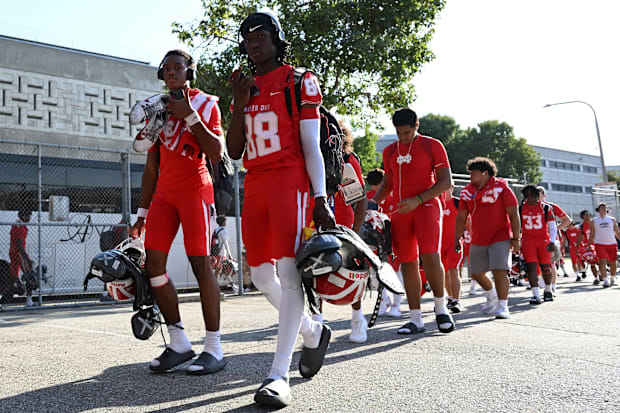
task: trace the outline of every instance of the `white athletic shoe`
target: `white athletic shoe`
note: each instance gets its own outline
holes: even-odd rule
[[[484,304],[482,308],[482,312],[487,315],[491,315],[494,314],[498,304],[498,300],[497,298],[491,299],[487,298],[487,300],[485,304]]]
[[[157,94],[134,104],[129,114],[129,121],[131,125],[137,125],[159,114],[166,112],[166,105],[164,95]]]
[[[497,309],[495,316],[496,314],[496,319],[508,319],[510,318],[510,314],[508,309],[506,308],[502,308],[498,306]]]
[[[27,296],[26,299],[26,307],[30,307],[34,306],[34,304],[32,298],[29,296]]]
[[[402,314],[399,308],[399,307],[390,307],[389,312],[388,310],[386,314],[388,317],[399,318],[403,315]]]
[[[611,277],[606,277],[604,280],[603,284],[603,288],[607,288],[611,286],[610,280],[609,278]]]
[[[378,316],[382,316],[385,315],[389,308],[391,303],[390,303],[389,299],[387,300],[386,300],[382,298],[378,312]]]
[[[471,286],[469,291],[469,295],[476,295],[477,293],[477,289],[475,284],[471,284],[473,285]]]
[[[350,341],[356,343],[363,343],[367,341],[367,321],[364,319],[354,319],[351,323],[351,332],[349,338]]]

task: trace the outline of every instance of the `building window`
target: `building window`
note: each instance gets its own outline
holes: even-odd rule
[[[541,167],[546,167],[546,160],[542,159],[541,160]]]
[[[597,168],[595,167],[589,166],[585,166],[584,164],[583,169],[583,171],[586,173],[590,173],[597,174]]]
[[[581,186],[562,184],[551,184],[551,186],[552,190],[557,191],[565,192],[578,193],[582,193],[584,192],[582,187]]]
[[[545,182],[540,182],[542,183],[538,184],[547,190],[549,190],[549,184]]]
[[[566,162],[554,161],[549,161],[549,167],[557,169],[560,169],[574,171],[580,171],[580,165]]]

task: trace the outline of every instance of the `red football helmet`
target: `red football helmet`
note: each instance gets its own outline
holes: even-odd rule
[[[113,297],[118,301],[126,301],[133,300],[135,293],[134,282],[133,278],[129,278],[122,280],[116,280],[106,283],[106,288],[109,294]]]
[[[374,210],[368,210],[366,213],[364,222],[361,229],[361,237],[377,256],[384,262],[388,261],[389,257],[392,253],[391,224],[389,217],[385,214]]]
[[[592,244],[588,249],[586,245],[587,244],[583,244],[578,247],[578,255],[582,261],[592,265],[598,263],[598,258],[594,247]]]

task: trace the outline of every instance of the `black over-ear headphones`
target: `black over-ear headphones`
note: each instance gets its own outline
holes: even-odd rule
[[[193,58],[191,56],[187,57],[183,55],[179,54],[178,55],[186,58],[187,65],[186,74],[186,78],[188,81],[192,81],[195,79],[194,62]],[[157,78],[160,80],[164,80],[164,75],[163,64],[166,58],[172,55],[176,55],[173,53],[168,53],[162,60],[159,65],[157,73]]]

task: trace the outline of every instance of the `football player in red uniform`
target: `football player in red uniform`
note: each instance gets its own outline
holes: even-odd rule
[[[620,231],[615,218],[607,214],[607,205],[602,202],[596,208],[597,213],[592,222],[591,231],[587,246],[594,244],[599,263],[600,273],[600,278],[603,282],[603,288],[607,288],[615,284],[616,268],[616,264],[618,249],[616,239],[620,240]],[[606,277],[607,269],[608,264],[610,268],[610,277]]]
[[[468,259],[472,276],[486,292],[487,301],[481,310],[486,314],[494,314],[497,319],[505,319],[510,317],[507,304],[509,288],[509,280],[507,272],[510,268],[510,250],[517,253],[520,248],[520,224],[516,197],[504,179],[496,178],[497,169],[493,161],[483,157],[477,157],[468,161],[467,168],[470,173],[470,184],[461,190],[458,216],[456,224],[454,245],[455,251],[460,249],[460,238],[463,234],[468,215],[471,215],[472,240]],[[492,271],[496,288],[493,288],[493,282],[484,274],[488,271]]]
[[[460,269],[463,262],[463,247],[458,251],[455,250],[453,245],[455,228],[456,221],[458,213],[458,206],[459,200],[452,197],[452,192],[454,185],[446,192],[446,201],[442,216],[442,229],[441,258],[446,276],[446,289],[448,293],[448,302],[447,306],[452,313],[460,313],[462,309],[459,302],[461,287]]]
[[[537,188],[540,194],[540,200],[544,203],[549,204],[552,208],[554,219],[559,219],[561,223],[556,223],[557,227],[557,238],[551,240],[556,244],[556,248],[561,242],[561,231],[568,227],[570,219],[566,213],[557,204],[546,201],[546,192],[544,186],[538,186]],[[552,256],[551,268],[552,278],[552,291],[555,295],[555,291],[557,276],[557,266],[559,266],[561,259],[561,246],[560,246]],[[563,270],[566,276],[566,273],[564,269]]]
[[[565,232],[568,244],[569,249],[569,253],[571,260],[573,269],[576,276],[576,282],[581,281],[580,273],[584,267],[584,263],[580,258],[577,252],[579,244],[578,243],[578,238],[581,230],[572,220]]]
[[[537,271],[539,265],[545,282],[544,301],[553,301],[553,295],[551,285],[551,253],[557,248],[553,241],[557,235],[557,228],[551,205],[541,202],[539,189],[532,185],[526,185],[522,190],[525,201],[520,208],[522,228],[522,244],[521,248],[528,268],[528,276],[533,296],[530,300],[530,304],[541,304]]]
[[[202,310],[206,328],[205,347],[200,356],[188,369],[188,373],[197,375],[213,373],[223,368],[226,364],[220,343],[220,291],[208,260],[211,229],[215,214],[212,181],[206,165],[206,156],[215,163],[223,157],[224,145],[222,137],[220,112],[217,104],[218,98],[189,87],[189,82],[194,78],[195,63],[190,55],[180,50],[171,50],[165,55],[157,74],[171,92],[176,91],[180,99],[168,99],[167,108],[170,115],[156,144],[149,149],[143,178],[140,205],[137,222],[132,226],[132,237],[139,237],[145,230],[146,268],[156,301],[166,321],[170,337],[170,344],[161,355],[151,362],[150,369],[156,372],[164,372],[194,357],[192,346],[183,329],[179,312],[177,293],[166,269],[168,252],[181,224],[183,228],[185,249],[200,288]]]
[[[440,257],[441,225],[441,206],[440,195],[450,187],[452,179],[446,150],[439,140],[418,134],[419,123],[416,113],[408,108],[401,108],[394,113],[392,120],[397,132],[398,141],[385,148],[383,155],[385,174],[384,180],[373,199],[376,203],[381,203],[392,192],[398,207],[398,211],[391,216],[393,241],[396,254],[401,260],[401,266],[410,310],[410,321],[398,330],[398,334],[410,334],[425,331],[420,304],[421,279],[418,267],[418,254],[421,259],[435,298],[435,311],[437,326],[441,332],[448,333],[454,330],[455,323],[447,308],[444,296],[444,280],[445,276]]]
[[[585,210],[580,212],[580,216],[583,222],[579,225],[580,229],[580,233],[578,237],[578,246],[586,246],[590,238],[591,230],[590,230],[592,222],[591,216],[589,211]],[[594,278],[593,285],[599,285],[600,283],[599,277],[598,264],[590,264],[590,268],[593,274]],[[583,272],[582,270],[582,279],[585,279],[587,274],[585,267]]]
[[[390,317],[399,318],[401,317],[400,305],[402,296],[398,294],[394,294],[390,299],[390,294],[385,287],[382,291],[382,299],[378,314],[379,316],[386,315]],[[368,172],[366,180],[371,189],[367,192],[367,199],[372,200],[384,179],[385,172],[379,167]],[[397,206],[391,193],[381,203],[377,205],[377,210],[391,217],[396,211]],[[390,263],[403,284],[402,273],[400,266],[400,261],[393,254],[389,258]]]
[[[279,311],[279,325],[276,351],[269,376],[259,388],[254,398],[255,402],[277,407],[287,406],[292,400],[289,383],[289,369],[297,336],[301,329],[304,341],[299,367],[303,377],[312,377],[322,365],[331,333],[329,328],[304,316],[304,299],[300,276],[295,265],[295,255],[303,240],[304,217],[309,195],[309,180],[313,187],[315,200],[313,218],[317,227],[329,228],[335,226],[334,217],[327,203],[324,163],[319,145],[319,108],[322,98],[317,78],[308,72],[301,81],[301,107],[291,116],[287,109],[285,97],[286,86],[290,86],[294,68],[286,63],[289,45],[278,21],[272,13],[260,12],[249,15],[241,24],[240,33],[243,38],[241,50],[248,55],[251,74],[244,74],[238,69],[231,77],[234,99],[231,124],[227,136],[227,146],[231,157],[236,160],[242,157],[246,170],[244,204],[242,215],[242,233],[253,282]],[[276,277],[274,262],[280,280]]]
[[[26,250],[26,240],[28,233],[28,226],[19,224],[30,222],[32,211],[28,209],[23,209],[18,212],[18,222],[10,228],[10,245],[9,249],[10,267],[10,276],[16,280],[6,280],[7,284],[20,283],[19,278],[20,272],[25,273],[32,271],[34,267],[34,262],[29,256]],[[26,307],[30,307],[34,305],[31,295],[32,291],[28,291],[26,298]],[[4,294],[1,290],[0,294]],[[5,286],[0,286],[1,289]]]

